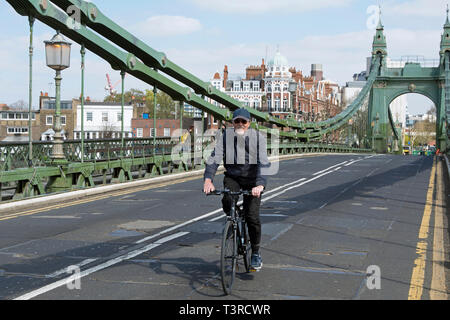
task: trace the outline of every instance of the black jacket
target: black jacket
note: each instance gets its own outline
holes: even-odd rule
[[[264,169],[269,168],[270,164],[267,155],[267,142],[265,136],[259,132],[253,129],[248,129],[245,134],[241,136],[235,133],[232,127],[220,132],[216,138],[216,145],[210,157],[206,162],[204,177],[213,180],[217,170],[222,161],[226,170],[225,175],[236,178],[246,179],[249,183],[254,182],[256,186],[261,185],[265,187],[267,182],[267,178],[264,174]]]

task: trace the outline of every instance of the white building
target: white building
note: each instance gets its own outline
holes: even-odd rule
[[[84,125],[85,139],[120,138],[122,117],[121,104],[119,103],[105,102],[86,102],[84,105]],[[131,120],[133,116],[133,105],[124,105],[124,129],[125,137],[132,137]],[[76,125],[74,131],[74,135],[75,139],[81,139],[81,105],[77,105]]]
[[[285,57],[281,55],[280,51],[277,51],[274,58],[268,62],[268,70],[265,75],[265,86],[268,109],[272,112],[289,112],[292,108],[291,95],[289,91],[289,84],[292,80],[292,74],[289,70],[288,61]]]
[[[228,82],[231,83],[228,90],[224,89],[223,82],[224,82],[222,78],[217,71],[214,76],[210,81],[211,83],[216,89],[226,93],[226,94],[242,103],[244,106],[259,109],[262,107],[262,98],[264,94],[260,85],[260,80],[247,80],[239,78],[233,79],[229,79]],[[218,103],[210,99],[209,102],[217,106],[221,106]]]
[[[237,100],[241,102],[244,106],[253,108],[260,109],[262,105],[262,98],[264,93],[261,89],[260,85],[260,81],[256,80],[233,80],[233,84],[230,91],[227,92],[228,95]]]
[[[408,104],[407,95],[402,95],[393,100],[390,105],[390,109],[392,116],[394,122],[397,123],[397,122],[402,124],[402,128],[406,128],[406,124],[407,104]]]

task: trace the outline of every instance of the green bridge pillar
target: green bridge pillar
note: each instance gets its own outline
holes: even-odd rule
[[[374,146],[373,145],[374,150],[378,153],[384,153],[388,152],[387,142],[388,128],[389,122],[388,111],[389,105],[386,105],[386,98],[382,89],[384,84],[378,84],[376,83],[373,88],[370,96],[369,107],[370,112],[369,115],[369,121],[371,129],[372,139]]]
[[[72,174],[65,174],[65,172],[67,168],[63,168],[63,166],[59,166],[61,174],[57,176],[53,176],[49,177],[49,180],[46,186],[46,192],[49,193],[60,192],[64,192],[69,190],[72,188],[73,178]]]

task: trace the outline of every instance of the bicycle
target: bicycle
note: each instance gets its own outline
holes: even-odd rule
[[[234,206],[232,206],[229,216],[227,214],[227,220],[223,230],[221,249],[221,258],[220,262],[222,286],[224,291],[227,295],[231,294],[233,282],[234,282],[237,264],[239,259],[242,259],[247,273],[251,272],[250,268],[251,256],[251,247],[250,240],[242,206],[238,205],[239,195],[252,195],[251,191],[242,190],[238,192],[234,192],[230,190],[226,189],[224,190],[216,190],[207,195],[219,195],[228,194],[233,198]]]

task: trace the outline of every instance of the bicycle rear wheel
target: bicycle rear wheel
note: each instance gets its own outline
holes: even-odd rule
[[[227,221],[224,228],[223,232],[221,254],[221,276],[223,289],[226,295],[231,294],[233,282],[235,277],[237,256],[236,230],[234,230],[232,221]]]

